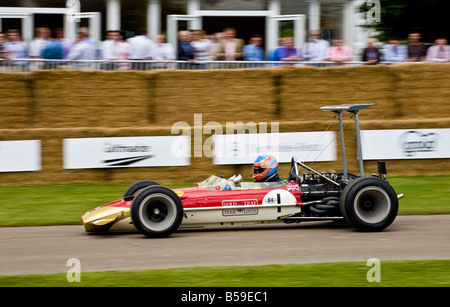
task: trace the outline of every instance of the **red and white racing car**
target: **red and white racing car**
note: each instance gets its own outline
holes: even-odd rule
[[[287,181],[261,183],[257,182],[242,182],[242,177],[226,179],[214,175],[199,183],[197,187],[170,189],[150,180],[139,181],[129,186],[121,199],[94,209],[81,216],[87,232],[98,232],[136,229],[147,237],[167,237],[179,228],[235,227],[273,223],[294,223],[304,221],[331,220],[345,220],[357,229],[363,231],[381,231],[390,225],[396,217],[398,210],[398,200],[403,195],[397,195],[386,179],[385,163],[379,162],[379,175],[365,176],[361,167],[361,176],[357,177],[346,172],[345,149],[343,152],[344,171],[340,173],[332,171],[319,173],[293,158]],[[341,130],[341,142],[343,146],[342,119],[342,111],[354,113],[357,126],[358,152],[360,152],[358,118],[358,111],[371,105],[341,105],[321,108],[338,114]],[[299,165],[307,170],[300,175],[298,169]]]

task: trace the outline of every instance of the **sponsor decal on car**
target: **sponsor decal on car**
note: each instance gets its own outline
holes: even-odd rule
[[[223,216],[230,216],[247,215],[257,215],[258,213],[258,209],[256,208],[250,208],[246,209],[229,209],[223,210]]]
[[[232,209],[224,209],[222,212],[224,217],[225,216],[250,215],[254,215],[258,214],[258,209],[256,208],[244,208],[240,209],[234,208]],[[247,206],[251,206],[258,205],[258,201],[255,199],[250,199],[248,200],[226,200],[222,201],[222,207]]]
[[[222,201],[222,205],[223,207],[232,206],[243,206],[258,205],[258,203],[257,199],[252,199],[248,200],[226,200]]]
[[[184,192],[182,191],[175,191],[176,194],[180,197],[182,197],[184,194]]]

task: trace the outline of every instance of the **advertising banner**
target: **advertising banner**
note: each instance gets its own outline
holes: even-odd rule
[[[242,134],[233,134],[213,135],[214,149],[213,164],[251,164],[259,155],[266,154],[271,154],[275,156],[279,162],[286,163],[291,161],[292,156],[296,156],[297,160],[305,162],[320,161],[336,161],[336,136],[335,132],[322,132],[304,132],[282,133]]]
[[[64,163],[64,169],[114,168],[137,167],[172,166],[182,166],[190,164],[190,138],[185,136],[154,136],[152,137],[129,137],[107,138],[82,138],[64,139],[63,143]]]
[[[33,171],[37,171],[41,170],[41,142],[38,140],[25,140],[23,141],[0,141],[0,172],[16,172]]]
[[[362,153],[364,160],[391,159],[423,159],[446,158],[450,158],[450,129],[399,129],[395,130],[365,130],[361,131]]]

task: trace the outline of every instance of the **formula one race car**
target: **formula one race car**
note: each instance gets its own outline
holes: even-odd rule
[[[381,231],[390,225],[396,217],[398,210],[398,201],[403,195],[397,195],[386,179],[386,168],[383,162],[378,163],[379,175],[364,176],[361,157],[360,162],[361,177],[347,173],[342,123],[342,112],[347,111],[353,114],[356,126],[358,153],[362,158],[359,134],[358,111],[372,105],[353,104],[353,105],[328,106],[320,109],[336,113],[339,120],[344,172],[331,171],[319,173],[292,157],[288,181],[270,182],[242,182],[241,176],[225,179],[214,175],[199,183],[197,187],[170,189],[150,180],[139,181],[129,186],[121,199],[94,209],[81,216],[86,232],[98,232],[136,229],[147,237],[167,237],[180,228],[237,227],[275,223],[297,223],[303,221],[334,220],[344,220],[360,231]],[[298,165],[307,170],[300,175],[298,169]]]

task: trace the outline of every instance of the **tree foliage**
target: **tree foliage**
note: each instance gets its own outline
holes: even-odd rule
[[[450,1],[446,0],[380,0],[381,8],[381,22],[371,24],[368,26],[380,32],[379,39],[383,41],[393,38],[406,39],[409,33],[414,32],[421,32],[424,42],[432,42],[438,37],[450,38],[450,29],[448,21],[450,16]],[[360,8],[361,12],[367,13],[370,8],[366,0]]]

